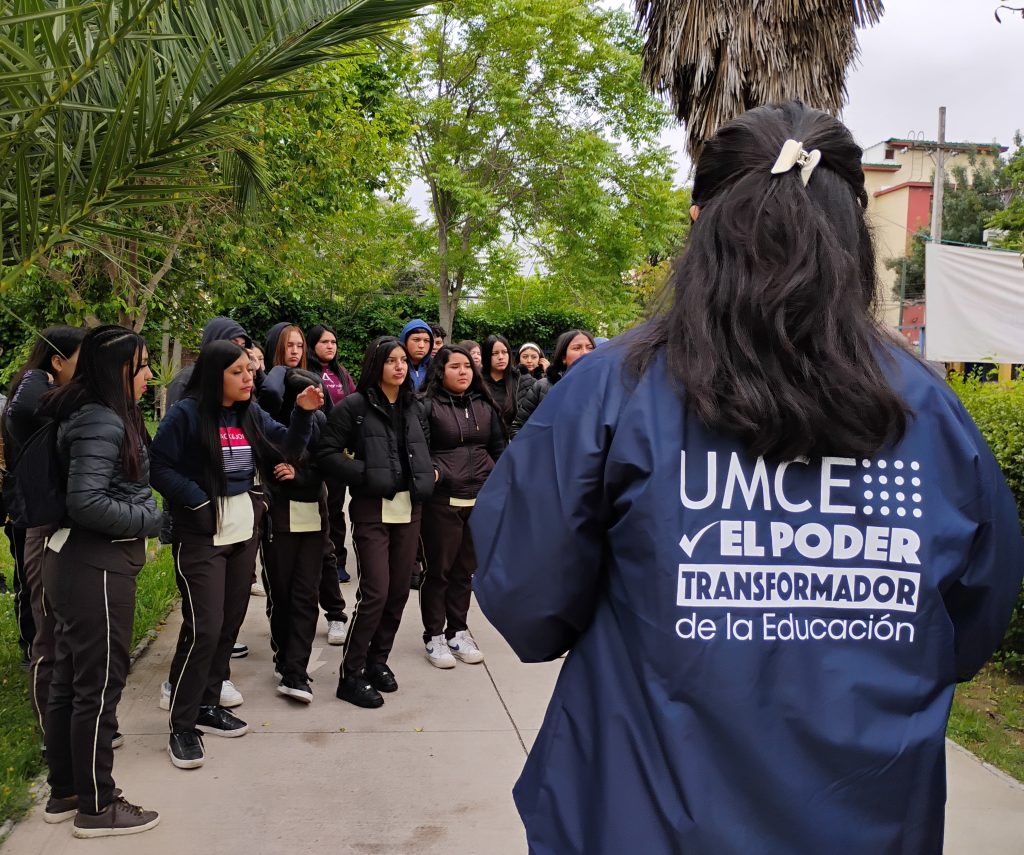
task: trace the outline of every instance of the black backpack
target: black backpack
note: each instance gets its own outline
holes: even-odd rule
[[[50,420],[27,439],[4,477],[4,493],[9,517],[17,527],[27,528],[61,523],[66,515],[66,491],[67,475],[60,461],[57,449],[57,436],[59,424],[56,420]]]

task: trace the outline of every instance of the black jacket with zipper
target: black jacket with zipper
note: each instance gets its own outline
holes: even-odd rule
[[[462,397],[444,394],[426,399],[425,404],[430,430],[430,447],[433,464],[439,475],[434,492],[434,500],[459,499],[475,499],[505,446],[503,429],[498,411],[476,392],[470,392]]]
[[[316,462],[326,476],[337,479],[350,487],[353,497],[391,499],[399,492],[409,490],[414,503],[421,503],[430,497],[434,488],[434,470],[429,451],[429,434],[422,402],[412,398],[401,398],[392,406],[379,389],[372,388],[365,394],[358,392],[346,397],[332,410],[316,451]],[[402,435],[396,431],[396,422]]]

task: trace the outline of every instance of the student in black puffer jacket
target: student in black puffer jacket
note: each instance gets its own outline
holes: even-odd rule
[[[431,454],[437,478],[433,496],[424,507],[422,534],[426,570],[419,591],[426,659],[437,668],[454,668],[456,658],[470,664],[482,663],[483,657],[467,626],[476,559],[468,523],[477,496],[505,446],[504,431],[499,412],[466,350],[458,347],[442,347],[431,363],[425,384],[424,400],[430,431]]]
[[[553,386],[578,359],[595,349],[595,342],[591,333],[583,330],[570,330],[559,335],[552,361],[545,373],[545,377],[538,381],[527,391],[519,405],[518,412],[511,426],[511,437],[516,436]]]
[[[151,378],[145,341],[132,331],[117,326],[102,326],[90,331],[82,341],[76,373],[70,383],[44,396],[40,413],[58,420],[57,453],[67,472],[66,515],[59,529],[48,539],[43,560],[42,582],[55,619],[56,652],[46,720],[46,742],[51,796],[45,808],[49,822],[75,816],[74,836],[89,837],[145,831],[158,823],[158,814],[131,806],[121,795],[115,796],[112,741],[116,730],[116,709],[127,677],[134,616],[136,576],[146,560],[146,538],[158,534],[161,517],[149,486],[148,436],[137,403]]]
[[[359,570],[356,608],[347,637],[337,697],[360,706],[374,709],[384,704],[380,692],[396,691],[397,682],[387,662],[409,593],[423,506],[433,491],[435,474],[429,455],[429,433],[423,418],[423,405],[415,399],[405,347],[394,337],[382,337],[372,342],[366,352],[357,393],[346,397],[332,412],[317,450],[317,461],[326,476],[345,482],[351,490],[349,509]]]
[[[501,417],[506,437],[511,436],[511,427],[530,388],[535,384],[536,380],[528,374],[521,374],[511,363],[511,348],[508,339],[501,335],[491,335],[485,340],[481,354],[482,363],[481,368],[483,378]]]

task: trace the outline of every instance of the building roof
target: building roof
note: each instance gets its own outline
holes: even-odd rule
[[[955,142],[947,141],[942,144],[943,149],[950,151],[961,151],[1006,152],[1009,148],[994,142],[987,143],[969,142]],[[938,141],[900,138],[889,138],[874,145],[885,145],[891,147],[918,149],[937,149],[939,145]]]
[[[862,169],[870,171],[874,170],[887,171],[899,171],[903,165],[890,161],[882,163],[862,163]]]
[[[873,196],[878,197],[904,189],[924,189],[931,190],[933,186],[931,182],[919,181],[906,181],[899,184],[883,188],[873,193]]]

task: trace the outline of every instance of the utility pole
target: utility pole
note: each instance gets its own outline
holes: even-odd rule
[[[939,114],[938,147],[935,162],[935,168],[930,237],[933,242],[940,243],[942,236],[942,221],[944,182],[944,147],[946,140],[945,132],[946,124],[946,106],[940,106]]]

